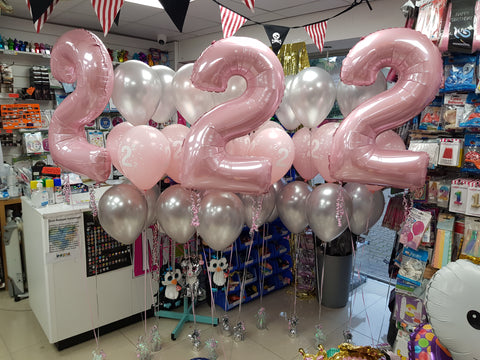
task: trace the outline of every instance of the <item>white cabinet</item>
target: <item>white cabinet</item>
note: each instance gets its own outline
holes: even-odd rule
[[[139,313],[145,310],[145,281],[144,276],[133,277],[133,265],[90,277],[86,276],[86,262],[84,228],[83,221],[81,221],[80,238],[80,255],[57,262],[49,262],[47,254],[49,250],[48,224],[50,219],[60,218],[69,215],[81,214],[89,210],[87,205],[54,205],[39,209],[33,208],[29,199],[22,198],[24,228],[26,267],[29,290],[30,304],[32,309],[50,342],[55,343],[85,332],[97,327],[103,326]],[[152,306],[152,297],[150,285],[151,277],[149,272],[147,278],[147,308]],[[102,188],[96,191],[97,199],[102,192]],[[153,284],[153,292],[157,291],[159,285]]]

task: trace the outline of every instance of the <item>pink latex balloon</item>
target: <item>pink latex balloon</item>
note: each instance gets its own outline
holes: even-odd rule
[[[283,177],[291,167],[295,156],[295,146],[293,141],[289,135],[283,130],[275,128],[267,128],[257,133],[257,135],[253,140],[250,147],[249,154],[260,157],[266,157],[271,161],[272,167],[271,178],[270,182],[273,184]]]
[[[171,154],[169,142],[165,136],[157,129],[147,125],[140,125],[132,128],[125,133],[120,142],[119,151],[118,156],[123,173],[135,186],[142,190],[147,190],[153,187],[164,175],[170,163]]]
[[[243,156],[248,155],[251,142],[251,140],[250,135],[247,135],[231,140],[226,144],[226,152],[231,155]]]
[[[250,134],[251,140],[253,140],[258,133],[264,129],[269,128],[276,128],[281,130],[285,130],[284,129],[279,123],[270,120],[263,123],[263,124],[256,129]]]
[[[170,164],[166,172],[168,176],[178,183],[180,182],[180,174],[183,158],[183,153],[182,149],[184,141],[191,130],[186,126],[178,124],[173,124],[166,127],[161,131],[169,141],[171,150],[171,159]]]
[[[398,73],[398,82],[390,89],[373,97],[353,110],[341,124],[335,133],[329,158],[329,167],[331,175],[338,180],[349,182],[370,183],[401,188],[419,187],[424,184],[429,157],[425,152],[418,152],[380,149],[374,141],[378,134],[401,125],[421,112],[434,98],[441,84],[442,72],[442,59],[439,51],[427,37],[417,31],[405,28],[394,28],[379,31],[364,38],[351,50],[343,62],[341,77],[344,83],[358,85],[369,85],[375,81],[378,71],[385,67],[391,67]]]
[[[312,139],[312,130],[308,128],[302,128],[296,132],[292,138],[295,148],[295,156],[293,161],[293,165],[301,177],[306,180],[309,180],[315,177],[318,173],[313,163],[312,156],[312,149],[311,145]]]
[[[106,181],[111,171],[111,160],[107,149],[89,144],[86,138],[84,127],[102,113],[110,98],[113,90],[113,67],[107,50],[101,40],[91,32],[79,28],[66,33],[59,38],[52,49],[51,58],[52,75],[59,81],[67,83],[77,82],[75,90],[58,106],[53,115],[49,128],[49,141],[50,151],[53,161],[58,165],[73,172],[85,175],[97,181]]]
[[[215,42],[204,51],[195,63],[192,75],[192,83],[199,89],[218,92],[226,89],[229,78],[235,75],[241,75],[247,83],[246,89],[239,98],[232,99],[216,107],[202,116],[194,125],[189,136],[185,141],[181,180],[183,187],[202,189],[214,188],[234,192],[263,193],[268,190],[271,179],[271,162],[266,158],[228,155],[225,150],[226,143],[232,139],[246,135],[271,117],[281,101],[284,90],[284,77],[282,67],[277,57],[266,45],[255,39],[240,37],[232,37]]]
[[[123,122],[113,127],[113,128],[109,133],[106,142],[106,147],[110,155],[112,163],[119,171],[123,173],[119,160],[117,155],[118,155],[119,146],[123,137],[127,131],[134,127],[130,122]]]
[[[314,166],[317,171],[323,178],[327,182],[335,182],[336,180],[331,176],[328,163],[328,157],[330,153],[332,145],[333,136],[335,132],[339,125],[340,124],[335,122],[331,122],[323,125],[316,129],[312,130],[311,146],[312,162]]]

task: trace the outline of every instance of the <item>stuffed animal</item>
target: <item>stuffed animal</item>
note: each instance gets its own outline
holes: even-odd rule
[[[182,303],[182,295],[181,297],[182,286],[180,285],[183,281],[182,279],[181,270],[172,266],[164,265],[160,271],[160,284],[158,294],[156,295],[157,299],[157,307],[165,309],[170,310],[180,306]]]
[[[226,272],[224,271],[228,269],[228,263],[225,257],[221,257],[220,259],[212,258],[209,263],[207,270],[213,274],[212,278],[213,284],[220,288],[224,286],[226,282],[228,275],[228,271]]]
[[[200,288],[200,284],[199,277],[202,271],[202,266],[204,262],[200,257],[196,256],[192,256],[183,258],[180,264],[185,280],[185,284],[187,291],[187,296],[191,297],[194,293],[196,297],[205,291]]]
[[[178,268],[174,270],[166,272],[161,282],[161,284],[165,286],[165,297],[168,299],[175,300],[177,299],[182,288],[178,283],[180,278],[181,278],[181,272]]]

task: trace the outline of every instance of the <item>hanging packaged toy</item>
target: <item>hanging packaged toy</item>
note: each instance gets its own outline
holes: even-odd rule
[[[401,328],[409,328],[411,329],[426,321],[426,311],[422,300],[413,296],[398,292],[396,292],[395,297],[395,317]]]
[[[452,212],[461,213],[465,214],[467,206],[467,195],[468,191],[467,184],[467,180],[463,179],[456,179],[452,181],[450,192],[449,211]]]
[[[416,5],[419,9],[415,29],[426,35],[429,39],[435,43],[440,40],[440,34],[442,27],[442,21],[447,8],[446,3],[447,5],[447,0],[426,0],[422,1],[417,1]]]
[[[462,156],[463,148],[463,139],[442,138],[440,141],[440,147],[439,152],[438,165],[458,167],[461,165]]]
[[[429,156],[429,160],[428,169],[434,169],[438,165],[439,143],[437,139],[419,140],[415,139],[410,141],[409,147],[408,149],[412,151],[419,151],[426,152]]]
[[[469,93],[467,96],[465,105],[463,115],[460,121],[459,126],[463,128],[474,127],[480,127],[480,95],[473,93]]]
[[[421,249],[413,250],[415,249],[405,247],[402,254],[402,259],[399,271],[397,277],[400,279],[413,284],[420,287],[423,275],[428,259],[428,251]]]
[[[399,241],[407,247],[413,249],[417,249],[422,239],[424,233],[427,228],[432,216],[430,212],[422,211],[416,208],[412,208],[400,232],[400,237]]]
[[[105,145],[105,141],[103,132],[98,130],[87,130],[87,138],[89,143],[99,147],[104,147]]]
[[[437,200],[437,206],[444,208],[448,208],[449,204],[450,190],[451,183],[450,182],[445,180],[441,180],[439,183],[438,187]]]
[[[480,173],[480,134],[476,133],[467,133],[465,136],[464,155],[464,159],[462,169],[468,172],[475,173]]]
[[[444,95],[444,100],[442,109],[442,113],[441,117],[442,127],[446,130],[454,129],[460,127],[460,123],[462,122],[465,104],[467,98],[467,94],[452,93]]]
[[[455,217],[450,214],[443,213],[439,215],[437,223],[437,230],[434,250],[431,262],[431,266],[438,269],[446,265],[451,261],[451,257],[453,245],[453,236]]]
[[[472,180],[467,183],[467,187],[468,191],[467,196],[466,215],[476,216],[480,216],[480,181]]]
[[[437,95],[430,105],[429,105],[422,111],[420,119],[419,128],[421,130],[438,130],[440,127],[440,116],[442,108],[443,101],[443,97]]]
[[[43,153],[44,151],[42,143],[42,133],[40,132],[37,132],[33,133],[24,133],[24,138],[26,153],[28,154]]]
[[[431,179],[429,180],[428,195],[428,203],[431,204],[436,204],[438,195],[439,181],[438,179]]]
[[[480,219],[476,218],[466,217],[465,220],[465,228],[464,239],[460,255],[459,257],[463,259],[468,259],[478,264],[480,263]]]
[[[440,89],[443,92],[474,92],[476,87],[476,75],[477,57],[473,55],[464,55],[456,54],[453,56],[444,58],[444,67],[445,79],[444,88]]]

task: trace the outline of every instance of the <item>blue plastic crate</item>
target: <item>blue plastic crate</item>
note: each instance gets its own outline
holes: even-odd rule
[[[282,287],[288,286],[293,283],[293,275],[291,271],[292,270],[285,270],[276,274],[274,278],[275,278],[277,289],[284,288]]]

